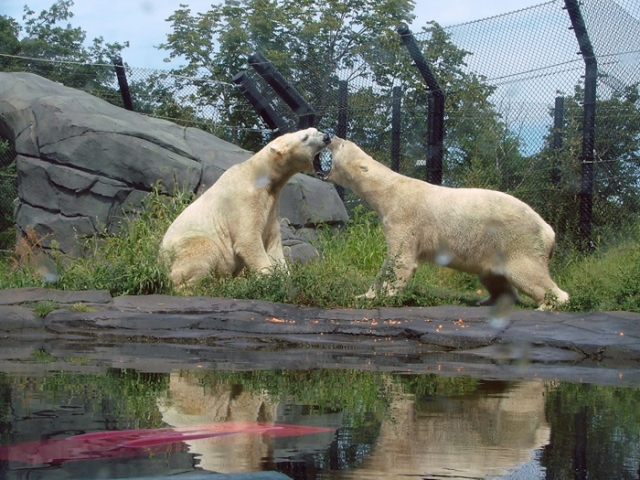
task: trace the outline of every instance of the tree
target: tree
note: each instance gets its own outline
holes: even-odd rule
[[[215,82],[229,82],[234,75],[247,67],[247,57],[259,50],[316,110],[318,128],[335,130],[337,118],[338,83],[343,80],[349,83],[349,137],[381,161],[389,159],[391,91],[395,85],[402,85],[404,90],[402,147],[404,158],[411,159],[424,158],[426,147],[426,120],[427,92],[425,84],[396,32],[397,26],[412,21],[414,2],[410,0],[301,0],[241,0],[213,6],[208,12],[195,14],[184,4],[169,19],[174,30],[160,47],[168,50],[171,57],[184,57],[188,63],[176,73],[183,75],[199,74]],[[446,144],[447,150],[446,177],[449,184],[460,185],[473,174],[478,185],[506,188],[515,159],[519,159],[518,143],[488,99],[493,90],[481,77],[464,72],[464,59],[469,53],[455,46],[446,32],[433,21],[419,35],[419,44],[447,95]],[[236,90],[222,84],[211,83],[183,104],[190,105],[204,101],[215,103],[222,111],[221,116],[228,125],[233,125],[235,134],[225,138],[253,150],[263,144],[262,123]],[[403,173],[418,174],[412,164],[402,166]]]
[[[89,47],[85,46],[86,32],[79,27],[72,27],[71,24],[60,25],[73,17],[71,10],[73,0],[58,0],[47,10],[43,10],[38,14],[25,5],[22,27],[14,18],[0,15],[0,52],[22,58],[0,57],[0,71],[29,71],[74,88],[79,88],[99,96],[113,98],[111,84],[114,76],[112,68],[105,68],[104,64],[111,64],[112,58],[128,46],[128,42],[122,43],[105,43],[102,37],[95,38]],[[23,30],[25,35],[19,38]]]
[[[465,71],[465,58],[472,53],[455,46],[450,35],[436,22],[430,22],[413,36],[445,95],[445,137],[444,183],[453,186],[473,186],[506,190],[513,190],[518,182],[515,173],[523,160],[519,150],[519,141],[489,99],[495,89],[481,76]],[[425,158],[428,108],[428,90],[424,80],[405,49],[398,47],[399,39],[395,32],[390,32],[371,46],[365,57],[373,69],[376,83],[384,87],[382,95],[389,99],[391,85],[402,85],[404,90],[403,103],[403,127],[402,140],[405,157],[412,160]],[[423,176],[410,165],[405,165],[405,173]],[[381,58],[379,52],[383,48],[388,53]],[[386,118],[384,122],[390,125],[390,119]],[[384,140],[388,144],[390,140],[387,135]]]
[[[596,103],[597,121],[596,125],[593,206],[593,225],[595,236],[623,231],[625,225],[635,221],[640,210],[640,97],[638,83],[613,92],[609,98],[599,98]],[[565,98],[565,125],[563,129],[563,146],[557,150],[553,146],[553,128],[547,135],[543,149],[534,159],[540,172],[541,188],[545,195],[537,195],[529,200],[567,242],[579,243],[578,223],[580,203],[578,195],[581,190],[583,101],[584,92],[581,86],[577,86],[572,97]]]
[[[238,0],[212,6],[208,12],[193,14],[185,4],[168,19],[172,24],[173,32],[160,47],[168,50],[171,57],[184,57],[189,63],[178,72],[186,76],[198,72],[214,82],[200,91],[200,97],[213,101],[224,112],[221,116],[229,124],[237,127],[235,136],[227,139],[253,149],[264,140],[260,132],[251,131],[261,127],[262,123],[248,107],[245,99],[235,90],[216,82],[229,82],[234,75],[247,67],[247,57],[258,50],[272,62],[318,112],[318,120],[321,125],[331,97],[335,95],[339,79],[338,71],[345,73],[348,80],[367,72],[352,69],[361,62],[362,55],[368,44],[398,24],[412,19],[413,0]]]

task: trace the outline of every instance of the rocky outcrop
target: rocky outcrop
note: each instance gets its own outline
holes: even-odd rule
[[[79,237],[117,230],[122,213],[139,209],[143,198],[159,183],[169,195],[179,189],[201,193],[215,182],[227,168],[250,157],[252,153],[200,130],[149,117],[117,107],[80,90],[72,89],[29,73],[0,73],[0,135],[14,142],[17,154],[18,192],[16,219],[18,234],[23,234],[31,226],[40,237],[44,237],[43,246],[48,249],[54,239],[63,252],[71,254],[77,251]],[[287,253],[291,258],[308,259],[310,246],[302,240],[310,234],[307,230],[320,223],[341,224],[347,219],[346,211],[333,186],[306,175],[296,175],[283,190],[281,198],[281,216],[287,219],[283,236],[289,243]]]

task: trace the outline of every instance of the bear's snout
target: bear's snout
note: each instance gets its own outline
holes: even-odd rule
[[[327,134],[329,133],[324,133],[323,137],[323,141],[325,145],[328,145],[331,141],[331,135]]]

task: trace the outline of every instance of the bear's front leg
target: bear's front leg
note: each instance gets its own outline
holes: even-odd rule
[[[409,255],[404,254],[402,255],[388,256],[385,260],[372,285],[368,292],[356,298],[367,298],[369,299],[376,298],[378,292],[386,296],[394,296],[405,287],[417,268],[418,263],[416,259]]]
[[[268,274],[273,273],[274,267],[274,263],[267,253],[260,238],[257,238],[250,241],[245,241],[236,245],[235,248],[236,253],[243,263],[249,270],[263,274]]]
[[[272,263],[272,266],[279,268],[288,273],[289,273],[288,266],[284,254],[279,226],[279,224],[276,224],[265,244],[265,249],[268,256]]]

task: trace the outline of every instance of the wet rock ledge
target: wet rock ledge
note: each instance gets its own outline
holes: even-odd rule
[[[520,365],[561,366],[574,368],[572,376],[581,381],[582,369],[593,370],[638,385],[640,381],[640,314],[628,312],[606,312],[578,313],[513,310],[508,320],[497,324],[489,321],[490,308],[449,306],[358,309],[320,309],[262,301],[204,297],[184,297],[157,295],[111,297],[107,291],[64,291],[36,288],[0,290],[0,346],[14,346],[18,343],[59,342],[138,349],[137,358],[157,358],[164,349],[209,352],[230,348],[247,363],[253,354],[269,367],[270,362],[279,369],[292,365],[299,367],[307,361],[313,368],[329,362],[342,369],[354,365],[415,371],[441,370],[443,363],[449,370],[486,371],[492,373]],[[214,355],[209,361],[219,361]]]

